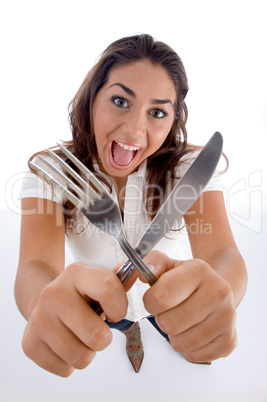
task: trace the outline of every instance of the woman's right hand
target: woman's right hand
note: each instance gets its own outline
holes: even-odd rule
[[[37,364],[46,370],[62,377],[67,377],[76,369],[83,369],[89,365],[98,351],[105,349],[112,342],[112,334],[108,326],[103,319],[96,314],[89,304],[92,299],[100,303],[108,320],[116,322],[124,318],[126,314],[128,305],[125,288],[113,271],[104,268],[91,266],[81,263],[72,263],[54,280],[42,290],[37,304],[30,316],[23,336],[22,345],[25,354]]]

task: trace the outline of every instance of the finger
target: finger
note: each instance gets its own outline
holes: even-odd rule
[[[75,334],[76,328],[69,328],[62,322],[57,314],[57,309],[55,305],[52,315],[47,302],[43,304],[45,296],[41,295],[41,302],[33,312],[30,318],[25,331],[23,341],[25,352],[30,358],[34,360],[43,367],[49,363],[49,357],[46,364],[41,363],[44,359],[44,349],[49,349],[49,355],[56,365],[55,370],[61,373],[63,369],[69,371],[70,367],[80,369],[87,367],[91,363],[96,353],[90,347],[91,344],[95,349],[103,349],[103,335],[96,339],[92,335],[87,338],[88,345],[85,345]],[[108,334],[112,340],[112,335],[107,325],[98,317],[99,323],[105,326]],[[73,316],[79,315],[79,309],[75,311]],[[75,308],[75,302],[70,305]],[[64,361],[68,366],[63,365]],[[32,348],[36,344],[36,349]],[[95,339],[95,343],[91,339]],[[83,299],[79,298],[85,303]]]
[[[208,344],[218,337],[222,334],[227,332],[231,332],[232,324],[230,328],[224,316],[215,312],[213,313],[202,322],[198,324],[193,326],[185,331],[177,334],[168,334],[172,340],[172,344],[175,349],[180,352],[191,351],[202,347]],[[217,317],[213,318],[215,314]]]
[[[159,326],[167,333],[172,335],[184,332],[189,328],[194,327],[198,324],[211,317],[214,322],[217,329],[221,328],[222,324],[226,328],[233,326],[236,318],[236,312],[231,288],[227,282],[211,269],[202,265],[202,268],[196,270],[196,274],[199,275],[199,285],[193,293],[186,299],[174,308],[169,310],[164,313],[160,314],[157,318]]]
[[[195,350],[188,352],[182,353],[185,358],[189,361],[195,363],[199,363],[210,362],[218,359],[224,357],[226,357],[231,354],[237,345],[238,341],[236,330],[235,329],[232,337],[231,337],[222,335],[218,337],[211,342]]]
[[[128,303],[126,293],[124,288],[118,277],[110,270],[100,267],[96,267],[85,265],[87,264],[75,263],[75,275],[72,268],[69,269],[70,282],[77,290],[80,295],[89,303],[92,299],[99,302],[110,321],[118,321],[124,318],[127,312]]]
[[[70,366],[49,348],[48,345],[43,342],[38,338],[32,336],[27,326],[23,338],[22,343],[22,347],[25,355],[35,362],[40,367],[50,372],[59,376],[66,377],[70,376],[73,371],[74,371],[74,367]]]
[[[136,281],[140,276],[139,272],[135,269],[131,275],[130,276],[123,284],[124,287],[126,292],[128,292],[134,284]]]
[[[162,330],[169,335],[173,335],[183,333],[192,327],[204,321],[209,315],[213,311],[213,307],[211,303],[206,303],[201,297],[198,293],[204,293],[200,290],[198,290],[184,301],[177,306],[166,311],[156,316],[157,323]]]
[[[112,333],[107,325],[102,318],[98,316],[95,312],[85,301],[81,300],[73,300],[72,307],[67,309],[69,311],[62,311],[59,316],[60,319],[64,324],[71,332],[75,334],[78,339],[89,348],[94,351],[99,351],[103,350],[111,344],[112,340]],[[69,340],[71,343],[75,338]]]
[[[50,325],[55,326],[59,322],[54,322],[56,318],[85,345],[92,350],[97,351],[105,349],[112,342],[112,334],[109,328],[102,318],[98,316],[88,303],[88,296],[81,297],[82,286],[78,283],[78,291],[73,291],[73,283],[70,282],[70,286],[60,286],[55,280],[53,284],[43,290],[40,296],[40,300],[37,312],[33,315],[32,320],[37,321],[35,327],[42,328],[45,323],[48,327],[48,333],[55,333],[60,340],[58,332],[53,332],[53,328],[49,328]],[[89,280],[90,286],[94,286],[94,282],[92,278]],[[86,290],[91,294],[90,288],[86,285]],[[52,349],[57,350],[54,346]],[[76,280],[76,285],[79,281]],[[55,304],[55,298],[57,302]]]
[[[36,333],[36,338],[42,339],[53,352],[70,366],[79,369],[83,369],[89,365],[95,356],[96,352],[87,345],[82,342],[56,315],[47,320],[42,319],[38,319],[38,315],[36,311],[34,311],[29,321],[29,326],[33,328],[32,333]],[[95,347],[94,343],[91,343],[91,337],[88,343]],[[107,333],[111,332],[107,327]],[[97,349],[99,349],[97,344]],[[112,340],[112,333],[111,338]]]
[[[87,346],[79,339],[74,335],[74,333],[67,329],[63,323],[59,322],[59,324],[56,329],[61,336],[57,336],[54,340],[51,336],[45,338],[49,341],[47,343],[51,350],[55,353],[64,361],[70,366],[79,369],[83,369],[87,367],[92,361],[96,355],[96,351]],[[59,325],[63,328],[60,332]],[[95,349],[99,349],[97,346]],[[87,343],[91,343],[90,341]]]
[[[215,311],[222,312],[223,310],[228,308],[229,298],[225,289],[225,285],[228,285],[221,279],[218,287],[218,277],[215,273],[211,272],[209,279],[206,283],[199,287],[187,298],[177,306],[157,316],[158,325],[162,328],[163,331],[171,335],[178,334],[184,332],[188,329],[202,322]],[[230,312],[235,312],[234,306],[229,303]]]
[[[170,341],[175,350],[193,359],[193,355],[200,360],[204,358],[202,353],[208,345],[216,344],[218,348],[217,352],[219,357],[222,357],[230,354],[236,345],[236,330],[235,326],[236,316],[236,312],[229,308],[228,313],[225,311],[220,311],[216,310],[211,314],[202,322],[177,335],[169,335]],[[215,356],[210,360],[215,360]]]
[[[148,254],[144,259],[145,262],[153,272],[159,276],[160,276],[167,271],[179,266],[182,262],[183,261],[180,261],[174,260],[170,258],[165,254],[156,250],[154,250],[149,253]]]
[[[158,315],[177,306],[178,305],[183,302],[195,292],[201,284],[207,268],[205,267],[206,263],[195,260],[189,260],[187,261],[178,262],[177,265],[160,277],[156,283],[145,293],[143,299],[146,309],[153,315]]]

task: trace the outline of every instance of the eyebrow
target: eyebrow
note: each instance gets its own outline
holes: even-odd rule
[[[128,94],[134,98],[136,98],[136,95],[134,91],[133,91],[129,88],[124,85],[124,84],[118,82],[116,83],[115,83],[111,85],[110,85],[109,89],[110,88],[117,85],[118,86],[119,86]]]
[[[173,104],[171,100],[167,99],[163,100],[165,99],[153,99],[152,102],[154,104],[165,104],[170,103],[171,105]]]
[[[110,88],[117,85],[118,86],[122,88],[125,92],[131,96],[131,97],[136,98],[136,93],[129,88],[123,84],[118,82],[117,82],[113,84],[108,87]],[[173,102],[171,100],[167,99],[153,99],[152,102],[154,104],[165,104],[170,103],[173,107]]]

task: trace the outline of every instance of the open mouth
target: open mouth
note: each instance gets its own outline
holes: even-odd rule
[[[128,145],[119,141],[113,141],[111,147],[111,151],[113,162],[118,166],[122,168],[125,168],[132,164],[132,163],[136,157],[137,154],[141,147],[131,146],[133,145]]]

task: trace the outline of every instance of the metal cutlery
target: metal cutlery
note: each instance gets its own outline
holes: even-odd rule
[[[123,228],[121,214],[117,205],[103,185],[68,149],[58,144],[64,155],[71,160],[84,176],[84,178],[74,170],[59,156],[51,150],[46,151],[55,160],[63,170],[59,169],[42,156],[37,157],[64,182],[62,183],[54,177],[42,167],[31,161],[31,165],[40,172],[53,184],[60,189],[73,205],[85,215],[94,225],[115,238],[120,244],[128,259],[116,273],[123,284],[136,268],[146,281],[151,285],[157,281],[157,277],[142,260],[147,254],[171,228],[175,220],[183,216],[198,198],[206,186],[215,170],[221,155],[223,140],[221,134],[216,132],[189,167],[165,201],[134,249],[130,245],[127,240]],[[91,305],[98,314],[103,313],[100,303],[92,301]],[[69,178],[64,171],[68,173]]]

